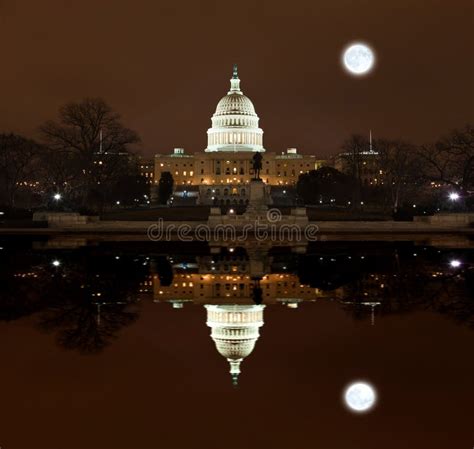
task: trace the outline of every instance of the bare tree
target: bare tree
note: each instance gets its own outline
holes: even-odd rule
[[[15,206],[16,195],[21,188],[23,183],[31,181],[34,174],[36,158],[39,151],[39,146],[33,141],[18,135],[12,134],[0,134],[0,184],[2,184],[2,191],[1,196],[3,196],[7,205],[11,207]]]
[[[474,188],[474,127],[467,124],[464,128],[452,131],[448,136],[431,145],[421,147],[419,152],[424,164],[424,176],[426,180],[450,186],[464,196],[472,192]]]
[[[75,188],[81,191],[84,201],[92,190],[102,188],[104,183],[123,174],[131,160],[127,157],[131,152],[133,145],[138,144],[141,140],[136,132],[123,126],[120,120],[120,116],[116,113],[101,98],[87,98],[82,101],[69,103],[60,108],[58,121],[48,121],[40,128],[45,144],[53,153],[49,153],[49,159],[57,170],[53,183],[74,181]],[[73,163],[73,167],[66,167],[61,160],[66,154],[68,161]]]
[[[77,187],[77,183],[80,182],[82,173],[78,168],[78,155],[70,151],[52,149],[45,146],[40,156],[42,170],[42,182],[47,192],[60,191],[70,196]]]
[[[406,142],[399,140],[390,140],[380,139],[375,141],[374,145],[378,154],[378,163],[381,170],[385,188],[390,197],[392,210],[396,214],[406,195],[420,180],[420,159],[417,155],[414,146]]]

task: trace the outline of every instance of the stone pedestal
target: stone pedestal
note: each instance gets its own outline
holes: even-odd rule
[[[268,210],[268,206],[271,204],[271,198],[268,190],[266,185],[260,180],[251,180],[249,187],[249,202],[246,211],[244,215],[252,217],[256,217],[265,216]]]

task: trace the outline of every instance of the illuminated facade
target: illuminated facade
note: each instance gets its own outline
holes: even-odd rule
[[[138,170],[140,174],[140,176],[144,178],[147,184],[148,184],[152,185],[154,180],[154,173],[155,169],[153,160],[149,160],[139,157],[137,164]]]
[[[248,191],[247,185],[254,176],[252,165],[252,156],[254,152],[265,152],[262,169],[260,175],[264,182],[272,186],[290,186],[296,184],[300,174],[320,168],[324,161],[312,156],[298,154],[296,148],[289,148],[282,155],[266,151],[263,144],[263,131],[259,126],[259,120],[252,102],[241,90],[236,66],[234,66],[233,76],[230,81],[230,90],[218,103],[216,110],[211,119],[212,126],[207,131],[208,144],[204,152],[188,154],[181,148],[176,148],[172,154],[167,155],[159,154],[155,155],[155,166],[154,183],[158,183],[162,173],[168,170],[173,176],[176,190],[183,191],[190,186],[199,186],[199,204],[246,204]]]

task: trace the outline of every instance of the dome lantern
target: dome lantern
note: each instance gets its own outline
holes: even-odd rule
[[[238,69],[237,64],[234,64],[233,69],[233,75],[230,81],[231,85],[231,90],[230,88],[229,94],[233,93],[237,93],[242,95],[242,93],[240,89],[240,80],[238,76]]]

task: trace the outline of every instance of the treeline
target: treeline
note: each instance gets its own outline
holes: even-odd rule
[[[136,132],[124,126],[119,115],[104,101],[98,98],[87,98],[80,102],[73,102],[66,104],[60,108],[57,119],[48,121],[40,127],[37,142],[15,134],[0,134],[0,204],[7,208],[22,207],[45,207],[58,209],[99,211],[114,204],[132,204],[147,193],[146,181],[139,175],[135,148],[140,142],[140,137]]]
[[[328,166],[309,173],[300,175],[297,186],[297,192],[301,202],[308,204],[326,204],[344,206],[359,209],[372,205],[391,211],[396,214],[403,210],[411,209],[415,213],[421,211],[433,212],[445,209],[472,209],[474,205],[474,129],[472,125],[468,125],[461,129],[455,130],[435,143],[419,146],[400,140],[377,139],[370,143],[367,138],[355,134],[344,142],[341,153]]]

